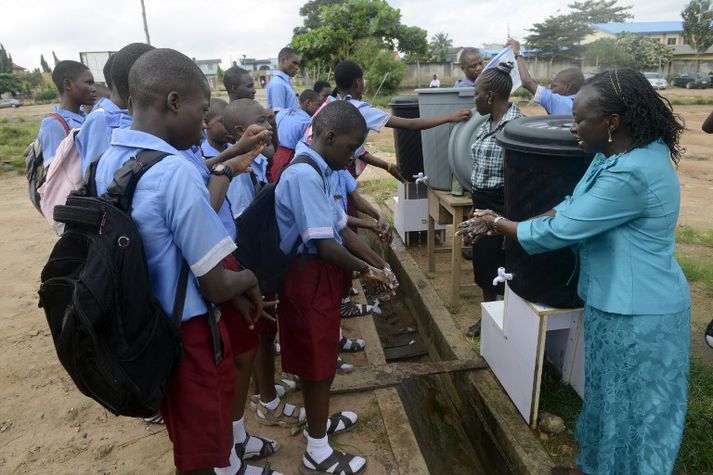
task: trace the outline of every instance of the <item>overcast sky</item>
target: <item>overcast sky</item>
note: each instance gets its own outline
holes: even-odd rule
[[[243,55],[260,58],[276,56],[277,51],[291,40],[292,29],[303,22],[298,12],[303,0],[261,0],[248,2],[240,0],[145,0],[152,45],[175,48],[196,59],[221,58],[224,68]],[[12,56],[15,63],[29,69],[39,67],[41,53],[52,66],[51,50],[61,59],[79,59],[79,51],[102,51],[117,50],[127,43],[144,40],[139,0],[93,1],[3,0],[0,40]],[[522,39],[531,25],[544,19],[558,10],[566,11],[569,0],[389,0],[389,4],[401,10],[402,23],[427,29],[429,37],[438,32],[448,33],[455,46],[480,46],[484,43],[504,42],[509,28],[513,37]],[[636,21],[678,21],[687,0],[620,0],[621,4],[632,5]]]

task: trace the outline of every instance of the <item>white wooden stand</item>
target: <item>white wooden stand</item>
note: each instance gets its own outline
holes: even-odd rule
[[[558,309],[534,304],[521,298],[506,284],[504,301],[482,302],[481,353],[525,420],[534,428],[537,424],[542,369],[545,356],[561,370],[563,382],[570,384],[582,398],[584,393],[584,354],[582,309]]]
[[[428,209],[427,188],[425,184],[405,183],[398,182],[397,196],[393,197],[394,205],[394,226],[402,241],[408,246],[410,242],[408,233],[412,232],[427,231],[428,227]],[[443,230],[446,226],[436,225],[436,230]]]

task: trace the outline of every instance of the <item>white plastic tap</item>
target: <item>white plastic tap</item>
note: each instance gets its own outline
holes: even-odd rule
[[[424,173],[423,172],[419,172],[417,175],[413,175],[416,184],[422,183],[427,184],[428,177],[424,175]]]
[[[493,286],[497,286],[500,283],[504,283],[513,279],[513,274],[511,273],[506,273],[505,268],[503,267],[499,267],[498,270],[498,275],[494,278],[493,282]]]

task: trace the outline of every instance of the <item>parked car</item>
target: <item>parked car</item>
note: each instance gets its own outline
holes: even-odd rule
[[[704,73],[700,73],[690,72],[681,74],[673,78],[673,85],[690,89],[697,88],[704,88],[711,87],[711,80],[709,76]]]
[[[15,108],[19,107],[23,105],[23,102],[19,100],[12,98],[8,98],[10,99],[0,99],[0,108]]]
[[[658,90],[662,90],[668,88],[668,82],[663,78],[656,72],[644,72],[643,74],[654,89]]]

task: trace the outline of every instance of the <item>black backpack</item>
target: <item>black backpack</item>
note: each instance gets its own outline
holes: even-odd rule
[[[185,262],[181,270],[172,316],[166,315],[151,290],[143,244],[137,228],[131,217],[132,201],[136,186],[142,174],[169,154],[145,150],[129,160],[115,173],[113,182],[102,197],[93,197],[86,187],[69,195],[66,205],[54,207],[54,220],[65,224],[65,231],[56,244],[42,272],[38,304],[44,309],[59,360],[81,392],[96,401],[116,415],[148,417],[156,414],[167,390],[171,374],[184,356],[180,324],[184,306],[189,268]]]
[[[296,241],[290,253],[284,254],[280,248],[280,235],[275,212],[275,190],[277,182],[263,186],[252,202],[235,221],[238,229],[236,242],[237,248],[234,255],[242,267],[250,270],[256,275],[261,291],[265,295],[272,295],[278,292],[291,263],[301,242],[301,237]],[[290,166],[299,163],[305,163],[309,165],[322,177],[322,173],[315,162],[308,155],[301,155],[292,160]]]
[[[39,139],[35,139],[24,151],[25,161],[25,174],[28,181],[28,192],[30,200],[34,207],[43,215],[40,204],[41,198],[38,189],[44,184],[46,179],[47,169],[44,165],[44,161],[42,148]],[[58,114],[54,113],[50,113],[47,117],[53,117],[62,125],[67,136],[72,131],[65,120]]]

